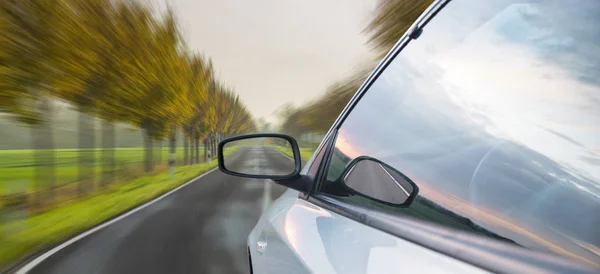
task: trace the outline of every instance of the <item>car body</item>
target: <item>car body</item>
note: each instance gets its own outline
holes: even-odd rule
[[[491,1],[454,0],[434,2],[381,62],[349,102],[302,171],[286,179],[278,178],[277,183],[291,187],[265,211],[248,238],[248,252],[252,273],[600,273],[600,79],[600,36],[600,4],[596,1],[511,0]],[[361,156],[369,156],[402,173],[419,188],[416,199],[406,204],[383,203],[366,195],[342,194],[333,190],[338,179],[348,174],[348,163]],[[377,189],[380,182],[376,179],[364,182],[366,189]]]

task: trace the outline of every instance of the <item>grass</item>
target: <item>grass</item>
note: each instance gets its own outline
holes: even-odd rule
[[[106,220],[160,195],[205,172],[217,166],[217,161],[213,160],[210,164],[204,163],[176,168],[175,176],[171,178],[168,171],[163,172],[153,175],[140,177],[125,184],[117,185],[110,189],[87,198],[83,200],[75,201],[44,213],[27,218],[25,213],[12,212],[0,217],[0,239],[0,269],[5,268],[16,260],[33,252],[56,244],[80,232],[90,228]],[[229,155],[236,148],[230,148],[224,155]]]
[[[308,161],[313,154],[315,149],[316,148],[302,148],[301,146],[300,150],[300,154],[302,162],[304,162]],[[293,158],[293,152],[291,148],[280,146],[275,146],[279,151],[288,156]]]
[[[33,178],[35,171],[35,157],[34,150],[0,150],[0,195],[30,191],[34,185]],[[77,149],[57,149],[55,152],[55,176],[57,185],[76,181],[78,176],[78,165],[79,161]],[[144,148],[116,148],[114,154],[117,168],[124,172],[134,169],[142,169],[144,157]],[[160,158],[162,164],[166,164],[169,156],[169,152],[168,147],[156,148],[153,152],[155,161]],[[100,176],[101,170],[101,149],[96,149],[94,170],[91,175],[96,181]],[[184,152],[182,147],[176,148],[176,161],[179,163],[183,162]],[[200,155],[204,154],[203,148],[200,148]],[[162,150],[159,158],[158,152]],[[42,185],[37,185],[37,187],[45,187]]]

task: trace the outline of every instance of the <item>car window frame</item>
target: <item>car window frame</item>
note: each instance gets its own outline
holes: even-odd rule
[[[325,153],[323,159],[320,163],[319,171],[312,185],[311,190],[307,193],[306,197],[316,194],[316,190],[322,185],[331,160],[331,154],[335,146],[335,142],[339,130],[347,117],[372,85],[391,63],[402,50],[413,40],[418,39],[423,29],[426,25],[438,12],[442,10],[445,5],[452,0],[435,0],[415,21],[375,68],[355,93],[336,119],[327,133],[323,143],[319,146],[326,146],[327,151]]]
[[[335,141],[337,138],[338,131],[345,119],[370,87],[401,50],[407,45],[409,41],[418,37],[413,35],[420,32],[420,27],[424,25],[420,19],[428,17],[431,18],[427,12],[433,10],[437,13],[436,7],[440,8],[443,6],[438,6],[441,2],[444,5],[451,0],[436,0],[409,29],[395,45],[390,51],[380,62],[355,93],[336,119],[326,135],[322,144],[320,145],[322,149],[326,149],[322,159],[319,163],[319,169],[310,189],[308,192],[303,194],[302,197],[308,200],[312,195],[317,194],[317,191],[321,186],[326,177],[327,171],[329,167],[332,152],[335,146]]]
[[[305,168],[301,173],[303,176],[307,176],[313,168],[317,169],[315,176],[311,179],[311,183],[308,192],[301,192],[297,195],[300,199],[308,200],[309,196],[313,193],[318,189],[317,183],[321,175],[324,171],[322,167],[325,161],[322,161],[328,157],[329,143],[335,140],[335,136],[328,132],[323,139],[311,157],[307,162]],[[319,155],[323,152],[323,155]]]
[[[357,91],[337,118],[327,133],[320,148],[327,149],[319,163],[319,169],[309,192],[305,193],[303,197],[310,203],[379,230],[441,253],[445,255],[492,272],[509,273],[550,272],[565,273],[596,273],[597,269],[592,269],[587,266],[583,266],[574,261],[549,253],[544,253],[496,241],[479,235],[471,234],[404,216],[392,215],[375,209],[349,203],[331,195],[316,192],[325,180],[338,132],[345,120],[373,84],[404,48],[413,40],[417,39],[429,21],[452,0],[435,0],[432,4],[426,9],[381,61]]]

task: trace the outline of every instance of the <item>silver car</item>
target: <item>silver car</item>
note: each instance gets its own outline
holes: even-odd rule
[[[265,211],[247,239],[249,263],[255,273],[600,273],[600,0],[501,0],[497,1],[455,0],[434,2],[394,47],[363,84],[337,119],[312,157],[301,170],[298,144],[292,137],[279,134],[260,134],[240,136],[224,140],[218,148],[235,144],[246,159],[242,161],[220,155],[220,169],[230,175],[269,179],[290,189]],[[294,152],[293,159],[283,155],[274,146],[286,147]]]

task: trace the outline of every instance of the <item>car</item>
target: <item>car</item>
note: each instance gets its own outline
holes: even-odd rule
[[[219,169],[234,176],[270,180],[289,189],[267,208],[248,237],[247,250],[251,272],[259,273],[600,273],[600,35],[600,0],[501,0],[497,1],[453,0],[434,2],[407,31],[361,86],[334,123],[313,155],[302,168],[298,143],[291,136],[275,133],[242,135],[223,140],[219,145]],[[223,147],[237,146],[237,152],[224,159]],[[293,152],[293,157],[286,157],[278,146]]]

